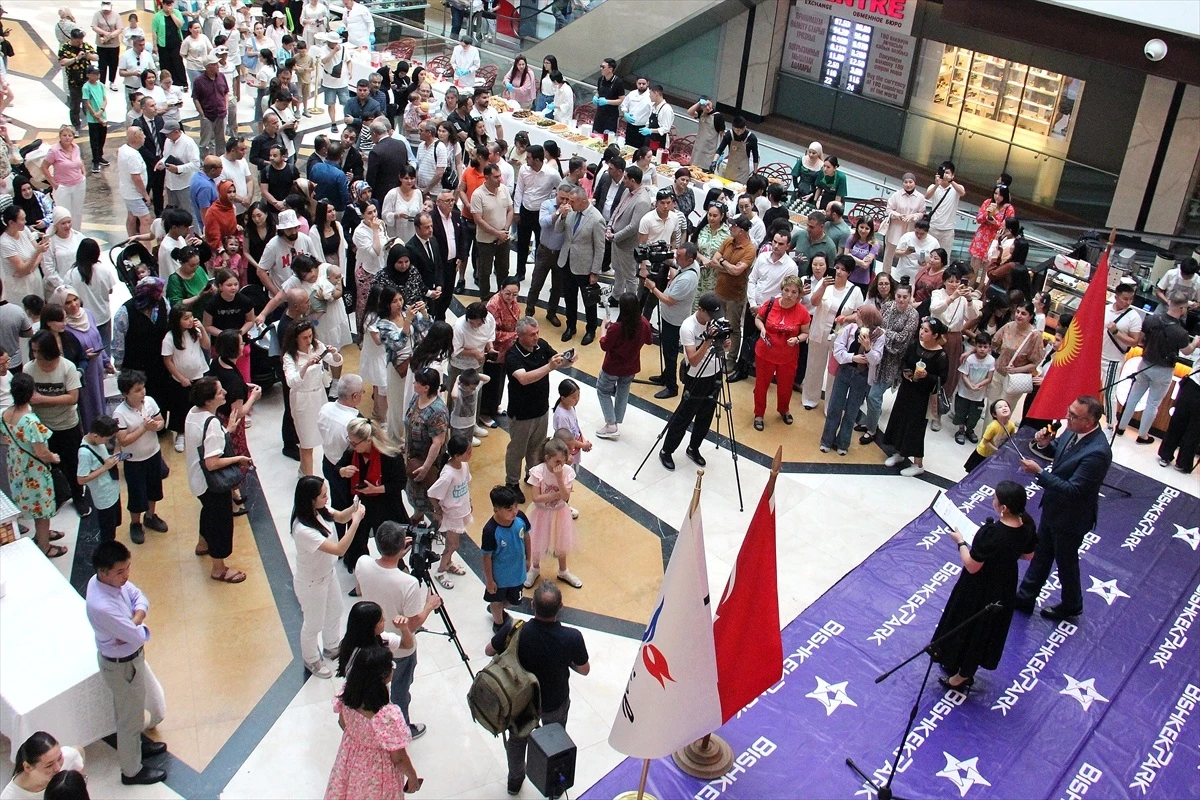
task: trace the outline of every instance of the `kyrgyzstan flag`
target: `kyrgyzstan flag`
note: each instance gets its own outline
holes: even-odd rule
[[[661,758],[715,731],[722,723],[707,575],[705,566],[703,531],[697,492],[679,533],[646,631],[639,646],[622,701],[609,736],[609,744],[619,752],[641,759]]]
[[[783,677],[783,651],[778,603],[774,490],[781,453],[776,454],[774,469],[752,519],[717,610],[714,625],[718,684],[723,722],[727,721]]]
[[[1083,394],[1099,397],[1101,390],[1101,353],[1106,332],[1104,322],[1111,245],[1102,255],[1076,313],[1067,329],[1061,348],[1054,356],[1028,413],[1030,418],[1056,420],[1065,418],[1070,404]]]

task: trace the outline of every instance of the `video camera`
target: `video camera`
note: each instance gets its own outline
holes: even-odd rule
[[[657,241],[637,245],[633,251],[634,257],[638,263],[649,262],[649,271],[656,274],[661,273],[665,275],[664,267],[674,260],[674,250],[667,241]]]
[[[729,338],[731,334],[731,325],[728,319],[723,317],[719,317],[712,320],[706,328],[701,338],[715,342],[721,342]]]
[[[412,538],[412,542],[409,559],[410,574],[420,580],[429,576],[429,567],[441,559],[441,554],[434,552],[433,545],[435,541],[440,542],[444,541],[443,535],[437,530],[436,526],[424,525],[409,525],[406,534]]]

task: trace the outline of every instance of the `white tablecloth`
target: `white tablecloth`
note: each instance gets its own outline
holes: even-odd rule
[[[29,736],[39,730],[47,731],[62,743],[86,746],[115,731],[112,695],[104,683],[98,667],[94,633],[86,617],[85,601],[40,551],[33,540],[28,538],[0,547],[0,579],[5,585],[5,595],[0,600],[0,732],[11,741],[10,759]]]

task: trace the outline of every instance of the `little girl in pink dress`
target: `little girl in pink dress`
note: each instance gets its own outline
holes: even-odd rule
[[[550,438],[543,445],[542,463],[530,469],[529,480],[532,487],[533,503],[529,513],[532,566],[527,575],[524,587],[532,588],[539,577],[541,560],[550,553],[557,557],[558,564],[557,578],[575,588],[582,588],[582,581],[568,570],[567,555],[578,547],[569,501],[575,477],[575,470],[567,463],[570,457],[569,447],[559,439]]]

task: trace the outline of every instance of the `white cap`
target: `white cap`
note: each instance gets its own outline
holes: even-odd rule
[[[277,18],[284,19],[286,18],[285,14],[279,11],[274,11],[271,16],[272,19]]]
[[[279,213],[276,225],[277,230],[299,228],[299,223],[296,212],[290,209],[285,209]]]
[[[334,32],[327,32],[324,37],[325,41],[332,43],[341,43],[341,37],[338,33]]]

